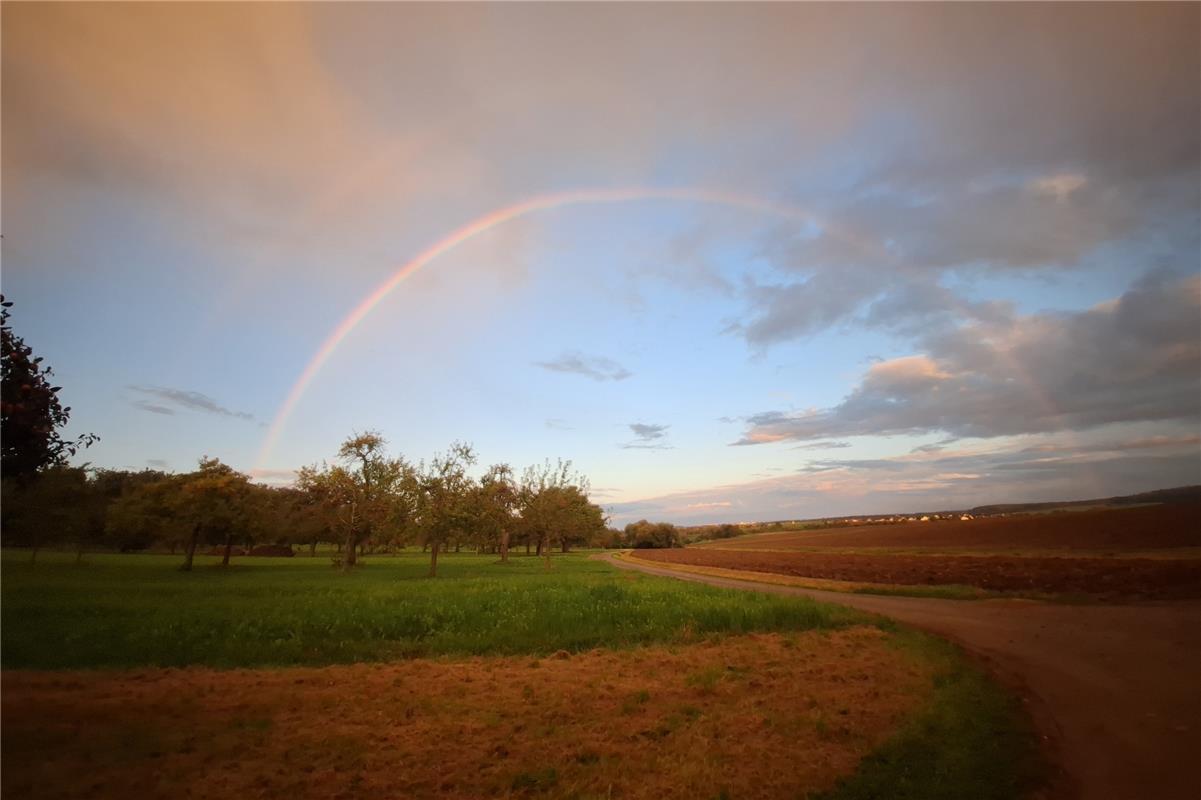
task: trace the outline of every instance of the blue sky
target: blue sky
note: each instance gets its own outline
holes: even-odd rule
[[[1114,494],[1201,481],[1201,167],[1197,6],[457,5],[5,6],[3,10],[3,285],[17,330],[55,369],[72,412],[71,431],[101,434],[83,458],[103,467],[188,469],[205,453],[279,484],[298,466],[330,457],[351,430],[379,429],[406,458],[426,458],[457,438],[475,443],[483,463],[572,459],[618,524],[643,516],[687,522],[789,518]],[[647,197],[546,208],[494,227],[440,256],[393,291],[340,343],[260,461],[264,438],[294,383],[333,328],[403,263],[476,217],[547,193],[632,188],[739,195],[741,204]]]

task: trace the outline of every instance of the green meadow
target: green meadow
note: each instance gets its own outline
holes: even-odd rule
[[[215,558],[199,558],[193,573],[178,571],[179,557],[151,555],[90,555],[78,566],[70,555],[45,553],[32,565],[26,552],[3,553],[0,619],[3,629],[2,667],[41,669],[203,665],[221,668],[345,663],[438,655],[543,653],[683,641],[714,634],[775,630],[833,629],[866,619],[853,611],[801,599],[737,592],[620,571],[580,553],[553,556],[549,570],[541,558],[515,556],[508,565],[497,563],[495,556],[447,555],[439,560],[439,578],[427,578],[428,556],[418,553],[370,558],[350,575],[331,568],[330,558],[243,558],[222,569]]]
[[[321,665],[417,657],[492,654],[538,654],[661,643],[680,644],[741,632],[825,630],[870,623],[890,632],[894,645],[938,666],[929,701],[851,776],[820,797],[830,800],[891,796],[902,798],[1020,798],[1043,781],[1042,765],[1032,733],[1016,702],[946,643],[855,611],[804,599],[722,589],[621,571],[581,553],[553,556],[549,570],[541,558],[517,556],[505,566],[492,556],[444,555],[438,579],[427,578],[427,556],[417,553],[371,558],[349,575],[332,568],[329,558],[243,558],[222,569],[217,558],[201,557],[192,573],[179,572],[177,555],[90,555],[79,565],[71,554],[45,553],[32,565],[27,552],[5,551],[2,557],[2,664],[5,669],[49,669],[207,666],[221,668]]]

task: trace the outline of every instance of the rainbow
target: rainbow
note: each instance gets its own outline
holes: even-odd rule
[[[392,274],[372,291],[331,331],[297,379],[271,423],[262,444],[253,474],[263,469],[291,415],[311,383],[341,343],[378,304],[407,279],[434,260],[482,233],[529,214],[565,206],[651,200],[665,200],[724,205],[815,224],[827,232],[876,258],[888,255],[880,245],[864,241],[800,208],[770,202],[751,196],[730,192],[702,189],[637,187],[630,188],[582,190],[541,195],[488,212],[453,231],[398,267]]]

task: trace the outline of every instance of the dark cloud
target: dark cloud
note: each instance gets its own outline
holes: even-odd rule
[[[672,446],[665,441],[670,425],[631,423],[627,426],[636,437],[636,440],[620,445],[624,449],[672,449]]]
[[[645,440],[654,440],[664,438],[670,425],[645,424],[639,423],[631,423],[628,427],[639,438]]]
[[[171,408],[143,400],[135,400],[130,402],[133,406],[152,413],[163,415],[174,415],[175,411]]]
[[[149,396],[162,403],[169,404],[165,406],[143,400],[132,401],[133,405],[158,414],[175,414],[174,408],[178,408],[251,421],[255,419],[254,415],[247,412],[234,411],[222,406],[212,398],[199,392],[158,386],[128,386],[130,390]]]
[[[928,354],[893,359],[870,366],[857,387],[836,407],[799,413],[768,411],[749,417],[749,428],[737,444],[854,436],[941,432],[957,437],[984,437],[1064,430],[1079,430],[1116,422],[1201,419],[1201,277],[1176,278],[1157,272],[1138,282],[1119,299],[1082,312],[1014,317],[999,323],[979,322],[933,333],[924,343]]]
[[[167,461],[162,459],[147,459],[145,463],[147,467],[165,472],[169,465]]]
[[[630,377],[632,373],[613,360],[605,357],[587,355],[577,352],[566,352],[553,360],[540,362],[534,364],[549,371],[576,374],[590,378],[597,381],[620,381]]]

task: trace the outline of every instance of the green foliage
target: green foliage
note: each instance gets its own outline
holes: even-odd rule
[[[74,440],[63,439],[59,431],[68,423],[71,409],[62,405],[58,396],[61,387],[51,385],[52,369],[42,364],[43,358],[34,356],[32,350],[12,329],[8,322],[12,303],[0,295],[0,468],[6,480],[26,480],[47,467],[63,465],[67,457],[99,440],[95,434],[85,434]]]
[[[624,532],[626,546],[641,549],[681,547],[682,544],[678,529],[670,523],[651,523],[644,519],[627,525]]]
[[[578,554],[556,555],[554,570],[545,570],[539,559],[515,556],[507,567],[488,556],[450,554],[443,559],[440,580],[426,580],[424,556],[417,553],[371,560],[369,565],[348,575],[331,570],[327,558],[245,559],[228,571],[209,567],[219,560],[201,556],[193,573],[178,573],[175,559],[149,555],[101,555],[74,569],[71,559],[53,553],[35,567],[6,551],[0,588],[4,668],[59,668],[206,665],[220,667],[341,663],[444,654],[541,654],[684,640],[692,636],[736,632],[837,628],[865,620],[859,613],[803,599],[733,591],[666,579],[631,575]]]
[[[855,774],[841,781],[834,789],[816,796],[812,800],[865,800],[888,797],[897,800],[1012,800],[1027,796],[1046,781],[1047,772],[1034,734],[1016,699],[1002,690],[947,642],[925,634],[900,632],[892,640],[912,650],[915,657],[934,660],[940,666],[934,678],[934,696],[921,711],[907,720],[886,744],[863,761]]]

